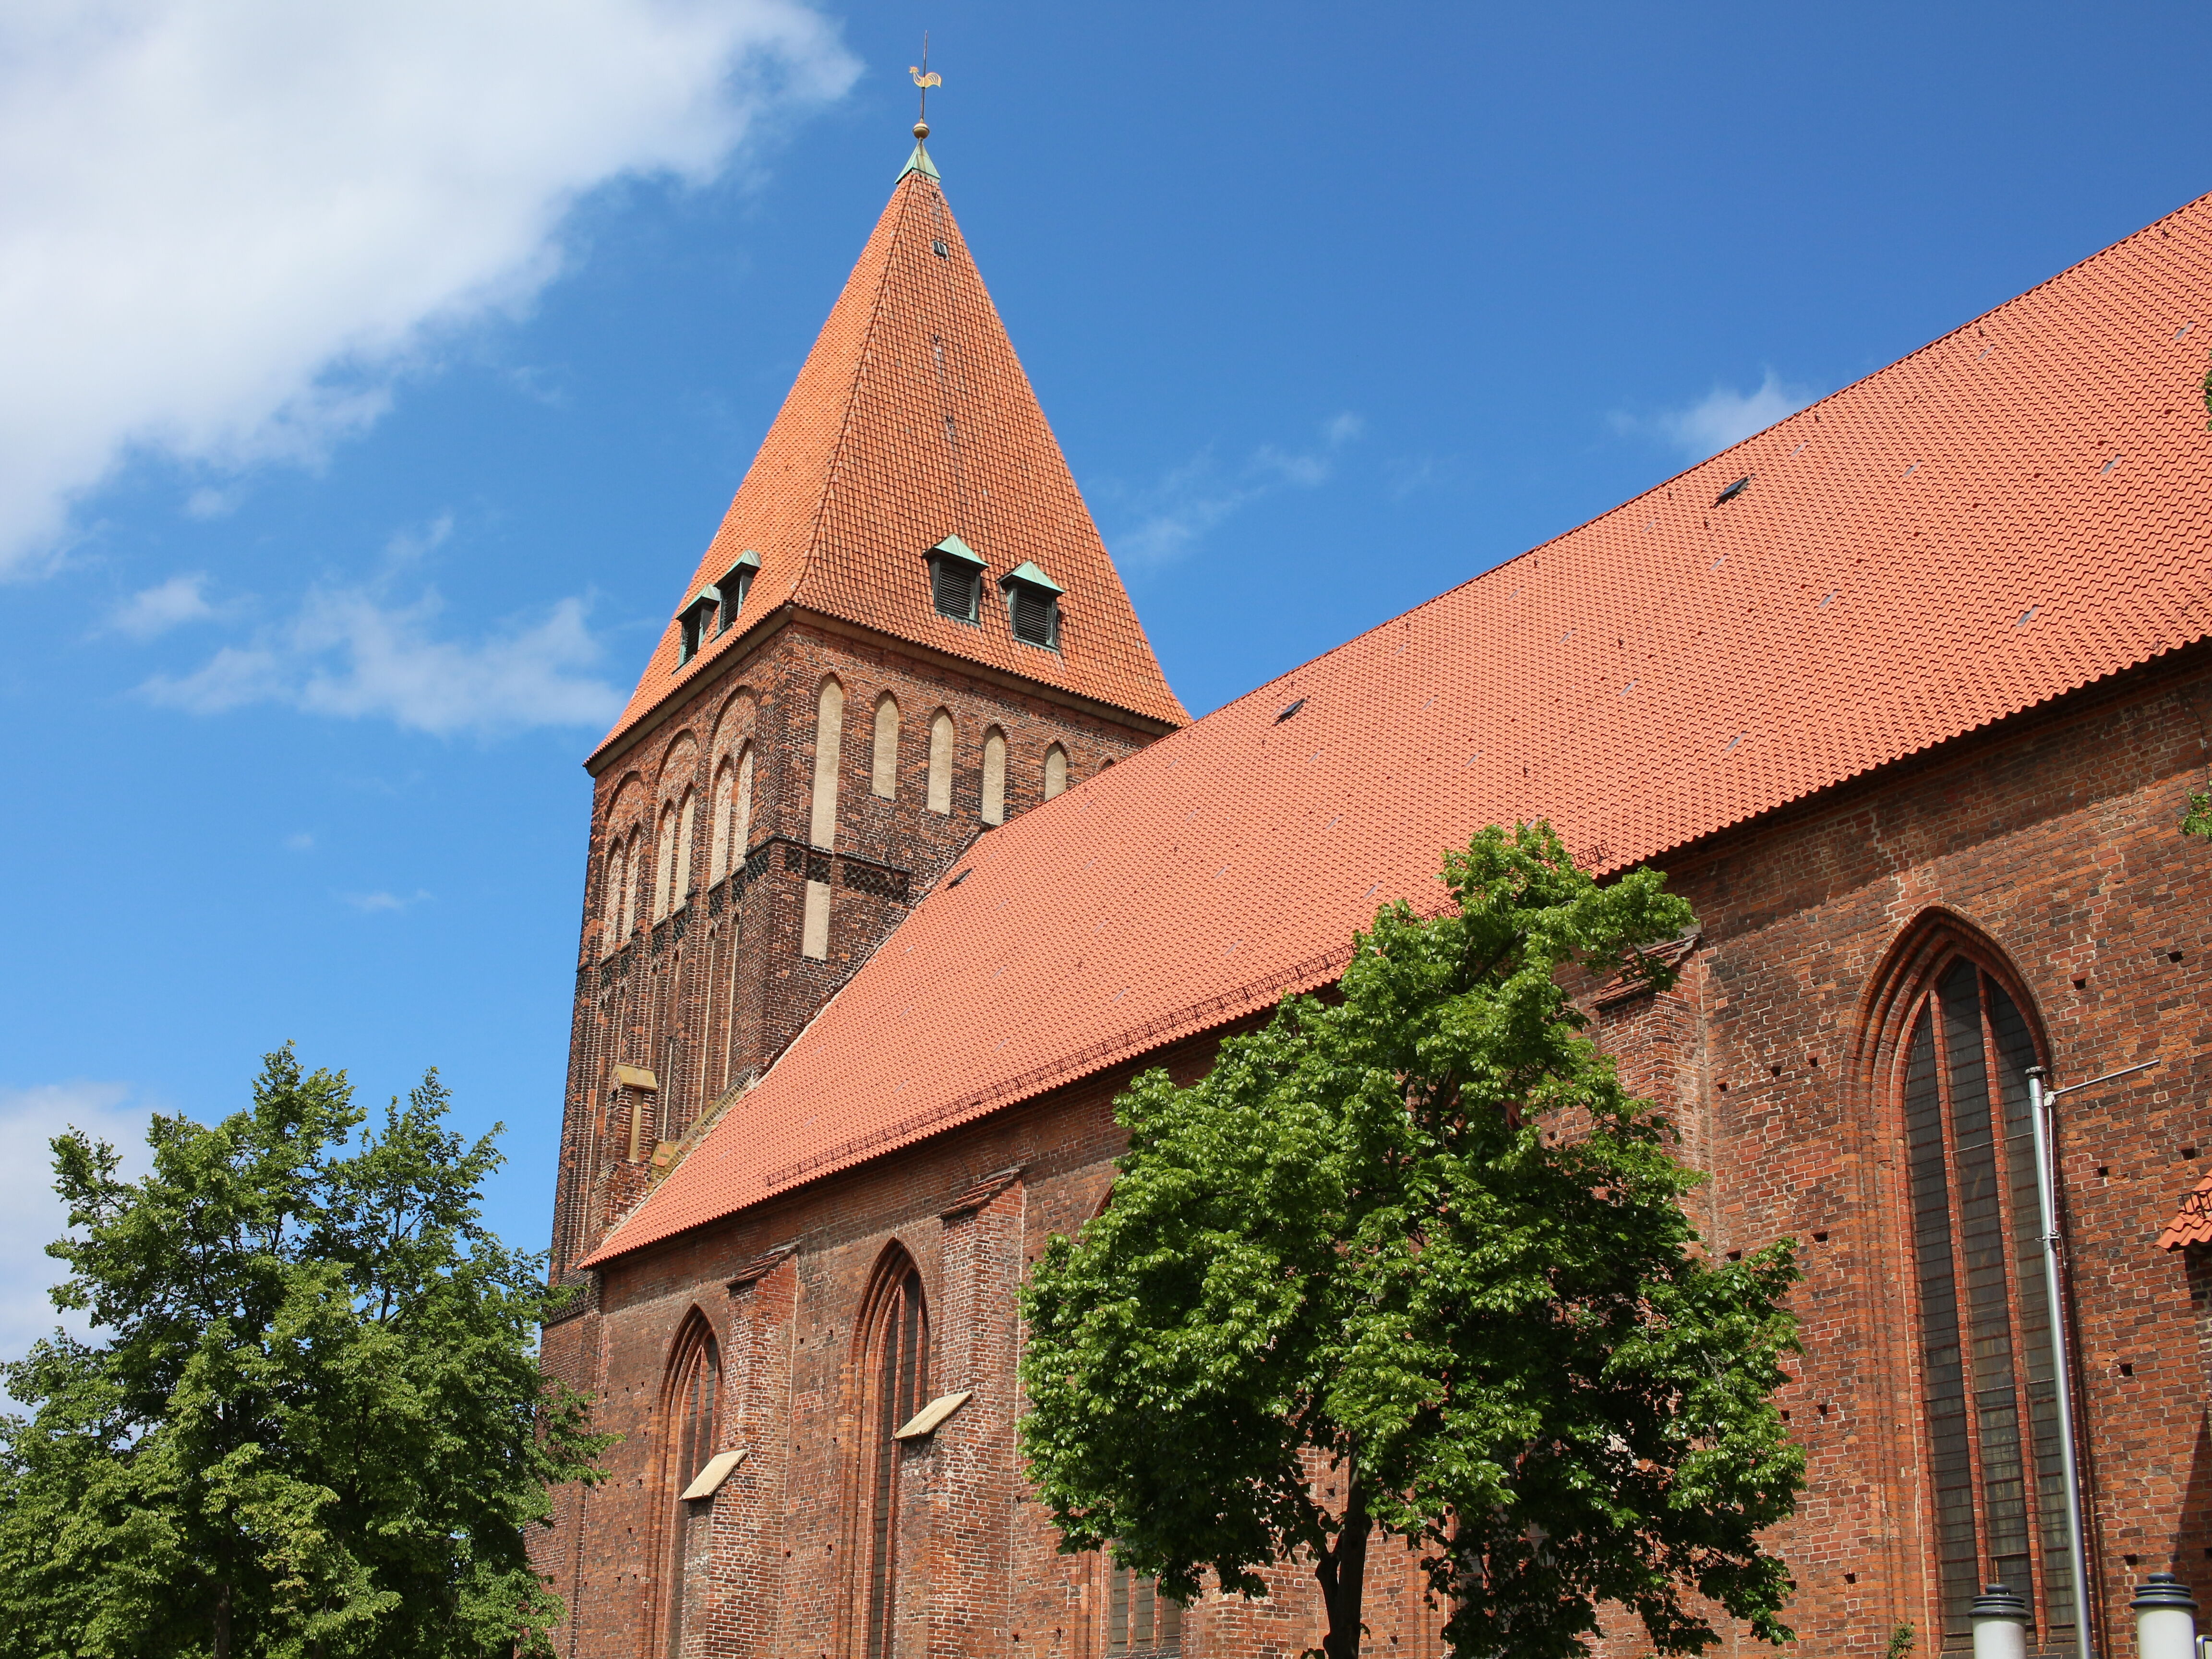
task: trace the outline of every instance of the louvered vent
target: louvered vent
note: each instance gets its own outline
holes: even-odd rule
[[[934,609],[940,614],[963,621],[975,621],[981,573],[945,558],[939,558],[932,562],[932,589]]]
[[[1012,597],[1012,623],[1015,636],[1024,642],[1048,647],[1056,644],[1056,599],[1047,592],[1023,585],[1015,586]]]

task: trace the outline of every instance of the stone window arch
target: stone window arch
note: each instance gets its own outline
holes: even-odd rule
[[[856,1549],[856,1631],[861,1636],[860,1659],[890,1659],[897,1650],[902,1568],[919,1544],[906,1515],[922,1494],[904,1466],[909,1455],[896,1434],[928,1401],[929,1323],[921,1277],[911,1256],[896,1243],[885,1250],[864,1306],[859,1356],[862,1431],[859,1443],[859,1515],[861,1525]]]
[[[874,714],[872,787],[874,796],[894,800],[897,794],[898,749],[901,729],[900,708],[895,696],[885,690],[877,700]]]
[[[1055,742],[1048,747],[1044,760],[1042,790],[1042,799],[1048,800],[1065,792],[1067,786],[1067,758],[1065,749]]]
[[[711,1548],[712,1496],[688,1499],[684,1495],[716,1454],[720,1376],[717,1347],[709,1322],[695,1307],[684,1322],[672,1350],[664,1388],[660,1420],[664,1428],[660,1483],[665,1530],[661,1553],[661,1594],[667,1659],[681,1659],[687,1633],[705,1629]]]
[[[1007,744],[1004,732],[994,725],[987,731],[983,743],[980,815],[985,824],[1002,824],[1006,817],[1006,784]]]
[[[1875,1080],[1888,1122],[1902,1141],[1904,1285],[1917,1356],[1929,1558],[1942,1648],[1963,1652],[1972,1646],[1969,1607],[1984,1584],[2002,1583],[2028,1598],[2037,1649],[2062,1650],[2074,1642],[2071,1554],[2053,1346],[2044,1282],[2037,1170],[2026,1073],[2043,1060],[2039,1018],[2023,982],[1992,942],[1950,917],[1929,916],[1900,941],[1878,991]]]
[[[927,795],[926,805],[930,811],[948,815],[951,811],[952,778],[956,744],[956,729],[950,712],[939,708],[931,720]]]

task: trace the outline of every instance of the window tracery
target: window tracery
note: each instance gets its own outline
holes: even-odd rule
[[[865,1659],[891,1659],[895,1646],[902,1549],[902,1443],[894,1437],[928,1399],[928,1322],[921,1277],[911,1259],[896,1250],[880,1270],[862,1358],[866,1429],[861,1440],[861,1491],[865,1518],[859,1577]]]
[[[2070,1638],[2075,1617],[2070,1585],[2070,1548],[2051,1334],[2042,1278],[2038,1178],[2026,1072],[2039,1061],[2038,1042],[2014,987],[1959,942],[1946,941],[1903,1002],[1887,1073],[1904,1137],[1911,1271],[1910,1293],[1918,1352],[1931,1544],[1943,1647],[1962,1650],[1971,1645],[1970,1606],[1983,1584],[2002,1583],[2027,1597],[2042,1646]]]

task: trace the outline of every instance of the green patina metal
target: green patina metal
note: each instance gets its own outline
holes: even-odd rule
[[[969,563],[980,568],[986,567],[987,562],[956,534],[947,536],[932,549],[932,552]]]
[[[908,173],[919,173],[932,179],[940,179],[941,176],[928,155],[923,143],[918,141],[912,153],[898,177],[902,181]]]
[[[1024,583],[1047,591],[1055,595],[1063,594],[1067,591],[1054,580],[1032,562],[1025,562],[1003,579],[1007,582]]]

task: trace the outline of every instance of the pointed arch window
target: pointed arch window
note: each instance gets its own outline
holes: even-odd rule
[[[611,955],[621,946],[624,938],[621,927],[626,863],[624,850],[618,841],[607,852],[603,880],[603,921],[602,955]]]
[[[619,938],[623,943],[628,940],[636,924],[638,911],[638,890],[641,880],[644,854],[644,836],[641,829],[634,829],[629,839],[623,866]]]
[[[687,787],[682,797],[678,812],[675,848],[672,908],[681,908],[687,903],[692,884],[696,793]]]
[[[1006,781],[1007,746],[1004,732],[994,726],[987,733],[984,741],[981,786],[980,817],[986,824],[1002,824],[1006,817]]]
[[[931,724],[927,797],[927,810],[943,815],[951,811],[951,792],[956,730],[951,716],[945,709],[939,709],[933,717]]]
[[[901,726],[899,705],[891,693],[886,691],[879,696],[875,706],[872,778],[872,793],[883,799],[896,799],[897,791],[897,753]]]
[[[2074,1623],[2063,1469],[2051,1328],[2043,1291],[2037,1176],[2026,1073],[2038,1060],[2035,1040],[2014,994],[1985,965],[1960,953],[1940,962],[1906,1006],[1896,1080],[1906,1148],[1915,1322],[1919,1349],[1932,1545],[1944,1648],[1964,1651],[1972,1645],[1969,1610],[1981,1584],[2002,1583],[2028,1598],[2043,1647],[2070,1642]]]
[[[715,1454],[720,1377],[717,1348],[707,1322],[695,1314],[679,1335],[671,1362],[663,1417],[665,1432],[662,1486],[668,1518],[662,1575],[667,1659],[681,1659],[686,1632],[703,1629],[710,1544],[712,1496],[689,1499],[684,1495]]]
[[[747,743],[740,751],[732,801],[730,860],[732,868],[741,865],[745,858],[749,844],[750,810],[755,769],[755,757],[752,744]]]
[[[898,1611],[902,1498],[902,1443],[895,1437],[927,1399],[928,1323],[921,1278],[910,1260],[900,1255],[885,1267],[863,1355],[866,1427],[861,1440],[865,1524],[859,1586],[865,1609],[865,1659],[890,1659],[894,1650]]]
[[[734,774],[731,762],[726,757],[718,768],[713,786],[709,859],[710,864],[709,887],[721,882],[732,868],[729,839],[734,787]]]
[[[1063,748],[1055,743],[1048,749],[1045,758],[1042,790],[1042,798],[1048,800],[1065,792],[1067,786],[1067,757]]]
[[[659,823],[651,915],[656,922],[667,916],[673,903],[678,823],[678,813],[674,805],[666,805],[662,810]]]

